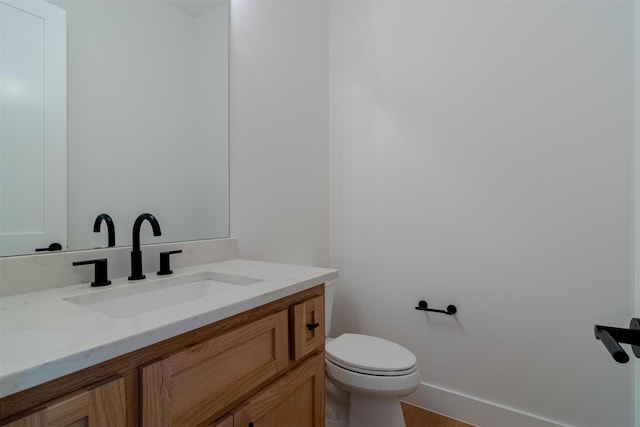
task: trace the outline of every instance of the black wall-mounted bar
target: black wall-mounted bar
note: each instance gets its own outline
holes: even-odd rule
[[[619,328],[599,325],[595,325],[594,332],[596,339],[601,340],[603,344],[618,363],[628,363],[629,357],[620,345],[620,343],[631,344],[632,350],[636,358],[640,358],[640,318],[632,318],[630,325],[630,329]]]
[[[432,309],[428,308],[428,304],[425,300],[421,300],[415,308],[417,310],[433,312],[441,313],[449,315],[454,315],[457,311],[457,310],[456,306],[452,305],[448,305],[446,310],[444,310]]]

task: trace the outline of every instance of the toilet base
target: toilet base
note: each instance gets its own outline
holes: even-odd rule
[[[401,404],[399,399],[378,399],[353,393],[350,395],[349,418],[349,427],[406,427],[402,411]]]
[[[349,427],[348,419],[349,415],[349,393],[339,388],[327,377],[325,377],[325,427]]]

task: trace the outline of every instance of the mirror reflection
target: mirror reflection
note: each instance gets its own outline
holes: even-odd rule
[[[66,231],[62,248],[74,250],[107,246],[107,232],[93,233],[93,224],[98,214],[107,213],[114,219],[116,246],[131,245],[133,220],[142,212],[151,212],[162,226],[162,237],[153,237],[150,228],[142,227],[141,243],[156,243],[229,236],[228,183],[228,27],[229,7],[227,1],[101,0],[49,0],[50,4],[66,12],[66,164]],[[3,218],[20,218],[19,210],[12,212],[8,197],[10,193],[3,184],[1,199]],[[7,253],[8,236],[16,234],[2,219],[3,256],[17,253]],[[21,199],[32,193],[20,187],[26,184],[17,180],[14,199]],[[18,253],[32,253],[36,246],[48,246],[52,241],[43,240]],[[33,235],[39,225],[23,225],[21,232]],[[9,144],[4,131],[2,137],[3,158]],[[3,182],[10,170],[3,159]],[[6,26],[6,15],[3,10],[3,36]],[[8,97],[3,87],[3,105]],[[13,8],[18,3],[22,0],[11,0]]]

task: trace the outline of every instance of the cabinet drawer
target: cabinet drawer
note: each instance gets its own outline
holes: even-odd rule
[[[251,391],[258,385],[266,381],[288,366],[288,317],[286,311],[282,311],[186,349],[162,360],[142,368],[142,421],[144,426],[157,427],[177,425],[197,425],[210,420],[221,411]]]
[[[234,426],[275,427],[291,426],[300,427],[324,427],[324,353],[322,352],[304,362],[275,381],[247,400],[245,404],[233,411],[234,421]]]
[[[292,306],[292,356],[293,360],[298,360],[318,349],[324,349],[325,331],[325,322],[324,297],[322,295]]]
[[[99,427],[104,426],[125,427],[126,423],[125,382],[123,378],[118,378],[101,385],[89,388],[46,404],[44,408],[35,413],[6,425],[6,427]]]

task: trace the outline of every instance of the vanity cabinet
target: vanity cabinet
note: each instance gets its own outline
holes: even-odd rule
[[[140,426],[151,427],[185,426],[248,427],[252,422],[255,427],[288,425],[318,427],[324,426],[324,284],[306,290],[80,371],[4,398],[0,399],[0,425],[14,427],[41,426]]]
[[[324,313],[324,296],[319,296],[294,305],[291,310],[292,314],[292,359],[298,360],[315,351],[320,347],[324,347],[325,334]]]
[[[122,427],[126,426],[125,413],[125,387],[123,378],[117,378],[102,384],[56,400],[46,404],[43,408],[29,415],[7,424],[8,427],[99,427],[105,426]]]
[[[320,427],[324,425],[324,354],[319,354],[284,375],[248,399],[241,407],[232,411],[234,427],[246,427],[250,426],[259,427],[304,426]]]
[[[158,427],[176,425],[197,425],[207,420],[211,415],[236,402],[254,389],[257,384],[261,384],[272,378],[287,367],[289,363],[288,350],[288,332],[287,311],[283,310],[222,335],[185,349],[169,357],[142,368],[142,425],[152,427]]]

